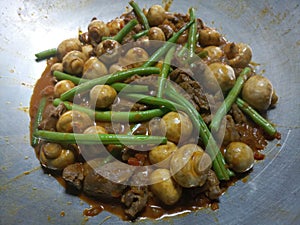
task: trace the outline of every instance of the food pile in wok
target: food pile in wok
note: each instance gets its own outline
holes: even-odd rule
[[[80,31],[77,37],[64,40],[57,47],[36,54],[37,60],[47,59],[47,68],[35,86],[30,108],[31,122],[31,143],[35,150],[38,158],[45,171],[56,177],[65,185],[67,192],[83,197],[99,207],[118,215],[125,220],[134,220],[142,217],[159,218],[176,213],[191,211],[210,206],[214,209],[218,207],[219,198],[233,182],[250,173],[256,161],[265,158],[261,152],[267,145],[268,141],[281,136],[265,116],[267,111],[275,106],[278,99],[271,83],[266,77],[256,73],[253,63],[251,47],[244,43],[231,42],[215,29],[207,26],[201,19],[196,17],[195,10],[192,6],[186,14],[168,11],[160,5],[154,5],[147,9],[142,9],[135,1],[129,1],[130,9],[119,17],[106,23],[99,18],[93,18],[85,31]]]

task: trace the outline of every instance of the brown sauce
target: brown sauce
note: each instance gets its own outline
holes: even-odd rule
[[[197,195],[196,199],[194,196],[201,191],[196,188],[197,189],[186,190],[183,196],[179,202],[172,206],[162,206],[160,202],[155,199],[151,198],[147,205],[143,211],[139,216],[139,218],[150,218],[155,219],[168,216],[176,215],[185,212],[185,213],[198,210],[205,207],[210,207],[213,209],[218,209],[218,202],[210,200],[203,194]],[[46,68],[41,77],[37,82],[34,89],[30,104],[30,115],[31,119],[30,128],[31,135],[33,131],[33,125],[36,117],[36,113],[40,102],[42,97],[47,96],[48,98],[47,104],[52,104],[52,100],[54,83],[53,77],[50,70],[52,64],[56,62],[55,58],[48,60]],[[99,214],[104,210],[116,215],[124,220],[128,220],[128,219],[124,212],[124,207],[120,203],[116,202],[105,202],[104,200],[91,198],[82,193],[78,197],[89,204],[90,208],[84,210],[82,215],[89,216],[94,216]],[[55,172],[45,169],[45,172],[52,174],[56,178],[60,184],[66,188],[66,183],[62,178],[60,173]],[[38,154],[38,146],[35,149],[36,154]]]
[[[184,189],[182,198],[174,205],[170,206],[162,205],[156,198],[151,197],[147,205],[143,211],[139,216],[139,218],[151,218],[156,219],[190,212],[209,207],[213,210],[219,209],[218,201],[213,201],[208,198],[201,192],[201,188],[192,188],[190,189]],[[55,57],[47,61],[47,67],[40,78],[36,83],[30,104],[30,113],[31,121],[30,132],[33,133],[33,125],[41,97],[47,96],[48,98],[47,104],[52,104],[53,88],[55,83],[51,74],[50,68],[56,61]],[[104,210],[116,215],[125,221],[129,219],[125,214],[123,205],[118,202],[107,202],[103,200],[91,198],[82,193],[78,197],[89,204],[90,208],[85,209],[83,212],[83,216],[96,216]],[[255,159],[260,160],[264,158],[264,155],[260,151],[267,145],[267,141],[264,137],[263,131],[259,128],[253,125],[253,126],[250,130],[247,124],[239,127],[239,131],[243,134],[243,140],[251,146],[254,150]],[[228,182],[221,182],[220,186],[223,192],[236,181],[246,176],[247,174],[242,177],[236,177]],[[45,172],[51,173],[58,181],[62,185],[66,188],[66,185],[60,174],[53,174],[50,170]],[[280,134],[278,133],[275,138],[280,138]],[[36,154],[38,154],[38,148],[35,148]],[[60,216],[64,216],[63,210]]]

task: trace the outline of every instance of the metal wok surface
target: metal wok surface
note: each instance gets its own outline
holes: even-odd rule
[[[82,211],[90,206],[76,197],[66,194],[64,189],[54,178],[44,174],[29,143],[29,104],[34,85],[46,66],[45,60],[36,64],[34,53],[57,46],[64,39],[76,36],[79,28],[85,31],[90,20],[95,16],[106,21],[118,16],[124,11],[127,1],[100,1],[92,0],[74,1],[18,0],[13,2],[9,1],[1,1],[0,6],[0,38],[1,42],[0,53],[0,193],[0,224],[101,224],[130,224],[104,211],[96,217],[84,217]],[[218,1],[214,0],[208,1],[195,0],[185,1],[174,0],[170,11],[186,12],[191,5],[197,7],[197,14],[204,22],[225,34],[228,40],[248,43],[253,49],[253,61],[260,64],[258,69],[271,80],[280,98],[277,108],[269,112],[268,117],[277,125],[283,139],[271,142],[265,151],[266,156],[265,160],[256,164],[246,183],[239,181],[226,192],[220,199],[219,209],[215,211],[205,209],[185,215],[181,215],[157,221],[149,220],[140,221],[136,224],[286,224],[300,224],[300,137],[299,126],[300,46],[300,4],[298,0],[282,1]],[[137,1],[143,7],[152,5],[161,1]]]

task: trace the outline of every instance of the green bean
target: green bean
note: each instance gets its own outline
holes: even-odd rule
[[[182,57],[188,49],[187,50],[188,43],[186,42],[180,49],[177,54],[178,57]]]
[[[182,47],[177,54],[178,57],[182,57],[188,50],[188,42],[186,42]],[[198,40],[199,34],[197,31],[196,36],[196,40]]]
[[[212,131],[217,131],[223,118],[227,113],[230,109],[232,105],[236,100],[241,90],[244,83],[248,78],[251,71],[252,70],[248,67],[245,67],[237,79],[233,87],[228,94],[214,116],[211,122],[210,127]]]
[[[81,83],[81,82],[85,82],[89,80],[82,78],[81,78],[71,75],[68,74],[63,72],[58,71],[54,71],[53,73],[53,77],[54,76],[59,80],[69,80],[73,82],[73,83],[77,85]]]
[[[199,134],[203,142],[206,147],[207,152],[213,160],[212,166],[219,180],[229,180],[229,177],[233,175],[233,173],[227,169],[226,170],[225,164],[226,164],[223,156],[221,152],[220,151],[218,146],[201,116],[191,103],[174,89],[175,88],[170,85],[169,84],[169,89],[166,93],[170,98],[176,102],[176,101],[183,106],[190,117],[192,121],[196,122],[197,121],[199,129]]]
[[[33,134],[38,130],[38,127],[42,120],[44,108],[45,108],[47,102],[47,98],[46,97],[42,97],[39,104],[36,114],[36,116],[32,129],[31,145],[34,147],[38,144],[38,140],[39,139],[35,138]]]
[[[140,85],[130,84],[120,83],[116,82],[118,83],[113,83],[109,85],[114,88],[117,92],[121,92],[120,91],[128,93],[128,92],[133,93],[138,93],[147,92],[149,91],[149,87],[146,85]]]
[[[226,164],[224,158],[222,154],[219,150],[219,148],[216,143],[208,128],[203,120],[201,116],[196,110],[191,103],[182,96],[176,92],[172,91],[171,92],[167,92],[168,97],[182,105],[183,109],[183,111],[187,113],[192,121],[195,127],[195,129],[199,129],[199,134],[202,139],[204,144],[206,147],[206,151],[210,156],[212,159],[212,166],[219,180],[229,180],[231,176],[234,176],[234,173],[228,169],[226,169],[225,164]]]
[[[109,84],[124,80],[125,79],[131,77],[131,76],[136,74],[140,75],[144,75],[155,74],[160,73],[160,69],[155,67],[148,67],[146,68],[137,68],[129,69],[125,71],[120,71],[97,78],[90,80],[79,85],[66,92],[61,95],[61,100],[67,100],[72,98],[75,94],[93,87],[94,86],[100,84]]]
[[[111,134],[90,134],[68,133],[56,132],[50,131],[40,130],[34,133],[35,137],[49,142],[53,142],[67,144],[96,144],[100,142],[105,145],[112,144],[134,145],[157,144],[165,144],[167,141],[166,137],[159,136],[137,135],[133,135]]]
[[[117,83],[119,82],[109,85],[111,86],[118,92],[122,90],[122,91],[135,93],[136,92],[138,93],[143,92],[147,92],[149,91],[149,87],[146,85],[134,85],[122,83]],[[77,85],[81,83],[89,81],[88,79],[81,78],[70,75],[59,71],[54,71],[53,74],[58,80],[69,80],[73,82],[73,83]]]
[[[103,36],[101,39],[101,41],[108,40],[113,40],[114,38],[114,36]]]
[[[130,21],[114,36],[113,40],[118,41],[120,43],[122,43],[123,38],[138,24],[138,21],[135,19],[134,19]]]
[[[114,37],[116,36],[103,36],[101,39],[101,41],[110,40],[114,40]]]
[[[187,47],[189,51],[189,57],[193,57],[195,50],[197,39],[196,40],[197,30],[197,25],[196,21],[195,10],[194,8],[191,8],[189,9],[190,21],[194,21],[194,22],[189,29],[188,41],[187,42]]]
[[[134,40],[138,40],[137,39],[144,36],[148,34],[149,30],[144,30],[138,33],[133,35]]]
[[[108,152],[112,155],[110,155],[106,158],[111,158],[112,156],[116,158],[117,157],[121,157],[122,153],[122,151],[124,148],[124,146],[119,144],[114,144],[112,149]],[[125,134],[129,135],[133,135],[136,129],[137,129],[142,125],[139,123],[134,124],[132,128]]]
[[[56,106],[62,103],[65,105],[68,110],[75,110],[83,112],[89,115],[90,117],[95,119],[95,121],[110,122],[127,122],[127,121],[131,123],[134,122],[140,122],[147,121],[155,117],[160,117],[167,113],[169,110],[165,108],[157,109],[153,109],[142,111],[119,112],[113,111],[95,111],[91,109],[66,101],[61,101],[61,99],[55,99],[53,102],[54,106]]]
[[[243,100],[239,98],[237,98],[236,101],[236,103],[241,110],[247,115],[257,124],[264,129],[265,132],[272,136],[274,136],[277,132],[276,128],[275,128],[264,118],[256,111]]]
[[[56,56],[57,50],[56,48],[50,48],[52,49],[45,50],[35,54],[36,58],[36,61],[40,61],[44,59],[47,59],[51,57]]]
[[[127,94],[123,96],[126,98],[128,98],[137,101],[141,103],[147,104],[149,105],[160,106],[168,108],[169,110],[176,111],[180,110],[184,111],[184,108],[180,105],[176,103],[169,100],[163,98],[155,97],[147,95],[139,94]]]
[[[146,63],[143,64],[142,67],[146,67],[151,66],[157,62],[161,56],[165,54],[170,48],[173,44],[173,43],[177,43],[176,42],[182,33],[191,26],[194,22],[195,21],[190,21],[190,22],[184,25],[178,32],[174,33],[172,37],[167,40],[167,42],[165,42],[163,46],[158,49],[158,50],[153,53]]]
[[[129,3],[133,9],[136,15],[140,20],[142,24],[143,25],[145,30],[149,30],[150,28],[149,22],[148,21],[145,15],[136,2],[132,1],[129,2]]]
[[[199,122],[197,116],[195,118],[195,114],[189,109],[191,108],[186,107],[180,103],[182,103],[182,101],[178,101],[177,97],[172,95],[173,94],[172,91],[170,95],[169,91],[167,95],[168,95],[173,101],[166,99],[151,96],[139,94],[128,94],[124,96],[127,97],[131,99],[133,99],[139,102],[151,105],[160,106],[168,108],[169,110],[176,111],[182,111],[187,113],[190,117],[194,125],[195,129],[199,129]],[[175,102],[177,101],[178,103]]]
[[[175,51],[175,47],[172,47],[168,52],[166,55],[164,62],[162,66],[162,70],[161,70],[159,82],[158,86],[157,97],[161,98],[163,94],[163,90],[165,87],[165,81],[168,76],[170,69],[171,63],[173,56],[173,55]]]
[[[120,43],[122,43],[124,37],[138,24],[138,21],[135,19],[134,19],[130,21],[116,34],[117,35],[111,37],[107,36],[102,37],[101,41],[108,40],[114,40]]]

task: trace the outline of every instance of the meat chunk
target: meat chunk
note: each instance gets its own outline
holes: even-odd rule
[[[231,115],[227,115],[225,116],[226,120],[226,126],[225,133],[223,141],[223,145],[225,146],[231,142],[236,141],[238,141],[240,139],[240,135],[237,129],[234,121]]]
[[[247,122],[247,119],[243,112],[242,112],[236,104],[233,104],[231,110],[232,115],[235,122],[239,124],[242,124]]]
[[[67,111],[67,109],[64,104],[60,104],[56,107],[55,107],[51,104],[49,105],[47,105],[43,114],[43,119],[39,125],[39,129],[52,131],[56,131],[56,124],[59,118],[63,113]]]
[[[100,197],[106,199],[116,198],[121,197],[122,193],[127,186],[123,184],[132,175],[132,171],[127,169],[122,163],[116,161],[104,164],[103,159],[97,159],[88,161],[85,165],[85,178],[83,184],[83,190],[87,195],[95,197]]]
[[[188,97],[199,112],[202,108],[204,110],[208,110],[209,108],[209,104],[205,94],[201,86],[197,81],[192,79],[188,74],[183,71],[179,69],[176,69],[170,73],[170,79],[175,82],[186,92],[185,97]]]
[[[82,185],[84,178],[84,168],[82,163],[74,163],[64,168],[62,175],[62,178],[66,181],[67,185],[67,191],[74,194],[78,194],[82,189]]]
[[[205,194],[209,199],[214,200],[218,198],[222,193],[222,192],[219,186],[220,183],[214,171],[209,169],[206,182],[202,187]]]
[[[121,202],[126,206],[125,213],[132,219],[134,219],[137,215],[140,212],[144,209],[147,203],[149,194],[148,187],[144,186],[138,186],[140,187],[132,186],[131,186],[129,190],[125,192],[126,193],[122,195]]]
[[[170,36],[171,38],[174,32],[173,27],[168,24],[163,24],[158,26],[163,32],[167,40],[168,38],[169,40]]]

